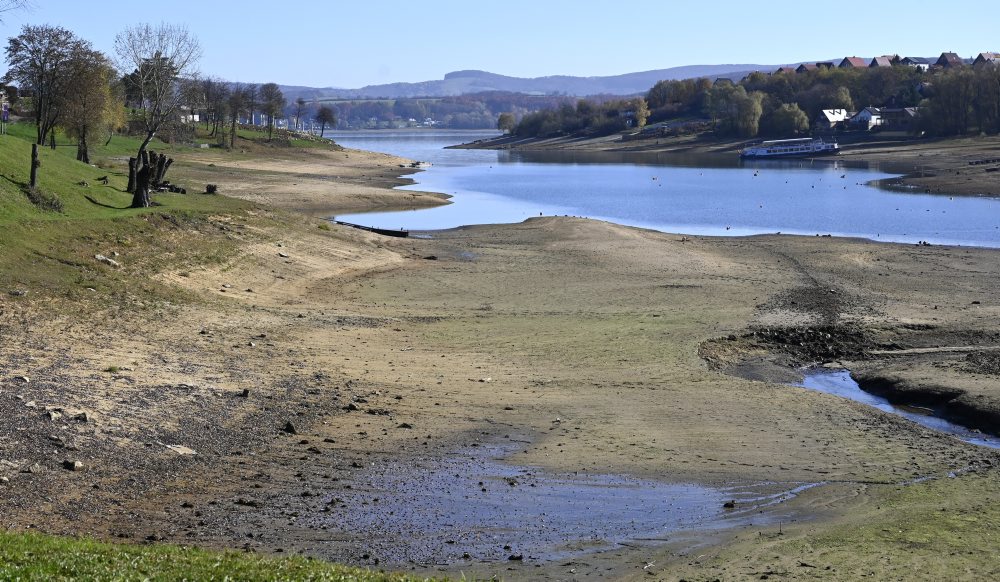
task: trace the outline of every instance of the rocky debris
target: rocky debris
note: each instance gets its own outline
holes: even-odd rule
[[[297,428],[295,426],[291,421],[287,421],[282,430],[284,432],[288,434],[294,434],[292,435],[298,434]]]
[[[84,465],[81,461],[75,460],[70,460],[68,459],[63,461],[63,468],[67,470],[76,472],[84,470]]]
[[[119,262],[113,259],[102,254],[97,254],[94,258],[98,261],[102,263],[106,264],[114,268],[120,268],[123,266]]]
[[[27,295],[28,291],[27,290],[13,289],[15,290],[10,290],[9,289],[8,294],[13,297],[22,297]]]
[[[198,454],[193,449],[180,445],[163,445],[168,449],[180,455],[185,456],[192,456]]]

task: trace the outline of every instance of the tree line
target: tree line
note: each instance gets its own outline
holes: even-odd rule
[[[587,99],[562,103],[547,110],[521,116],[509,114],[497,119],[504,128],[521,137],[547,137],[563,135],[605,135],[633,127],[641,127],[641,123],[623,124],[619,114],[642,100],[648,108],[648,123],[689,119],[706,119],[716,135],[749,138],[761,136],[786,137],[808,133],[826,109],[860,110],[866,107],[918,108],[916,131],[937,136],[953,136],[971,133],[1000,134],[1000,67],[990,65],[925,71],[904,65],[864,68],[821,68],[805,72],[753,73],[737,83],[723,79],[714,82],[708,79],[666,80],[656,83],[642,98],[618,102]]]
[[[7,98],[22,113],[32,117],[36,126],[36,144],[54,146],[58,130],[76,142],[78,160],[89,163],[90,144],[99,139],[110,140],[116,132],[126,131],[143,139],[129,166],[129,192],[133,193],[133,207],[150,206],[149,191],[161,182],[167,165],[146,150],[153,138],[167,130],[178,133],[193,126],[194,113],[198,111],[210,133],[221,145],[234,146],[238,124],[259,114],[265,121],[270,142],[277,120],[285,114],[287,101],[277,83],[245,84],[200,77],[194,68],[201,55],[200,42],[182,26],[141,24],[124,30],[115,37],[113,57],[95,50],[90,42],[61,27],[48,25],[23,26],[19,35],[9,38],[5,52],[8,68],[2,79]],[[322,131],[336,123],[335,110],[321,105],[313,114]],[[296,101],[296,127],[303,125],[304,100]]]

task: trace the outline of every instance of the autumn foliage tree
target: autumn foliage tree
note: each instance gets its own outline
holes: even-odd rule
[[[74,91],[73,83],[77,78],[73,73],[83,54],[93,53],[90,43],[78,38],[70,31],[60,27],[47,25],[35,26],[25,25],[18,36],[10,38],[6,50],[6,56],[9,68],[3,78],[4,82],[12,82],[18,84],[21,95],[30,95],[33,99],[33,113],[37,128],[36,143],[43,144],[59,122],[64,112],[64,97]]]

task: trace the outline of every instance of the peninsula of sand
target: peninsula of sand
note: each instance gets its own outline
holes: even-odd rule
[[[135,239],[95,238],[81,264],[96,252],[114,258],[127,293],[106,298],[99,287],[64,296],[33,288],[0,296],[0,527],[141,543],[155,542],[308,556],[374,568],[456,578],[733,580],[790,579],[989,579],[997,577],[1000,455],[848,400],[793,386],[809,366],[842,368],[931,408],[950,406],[982,431],[997,432],[1000,403],[1000,256],[996,250],[883,244],[865,240],[783,236],[717,238],[661,233],[585,219],[539,218],[512,225],[476,226],[395,239],[330,223],[325,217],[351,211],[445,204],[443,196],[395,190],[408,159],[331,147],[177,152],[177,180],[213,182],[222,194],[246,202],[200,221],[150,214],[146,247],[162,245],[162,261],[137,256]],[[712,502],[721,519],[644,538],[559,530],[557,547],[546,547],[535,526],[560,518],[529,511],[552,500],[527,494],[589,475],[625,499],[657,484],[680,484],[725,493],[739,487],[793,491],[774,504],[724,497]],[[492,528],[502,516],[532,515],[524,527]],[[965,173],[932,186],[962,190]],[[752,516],[725,521],[745,503],[754,505]],[[63,468],[66,460],[82,463],[83,472]]]

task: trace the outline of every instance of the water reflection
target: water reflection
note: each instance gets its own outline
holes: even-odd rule
[[[471,224],[519,222],[539,214],[581,216],[669,232],[708,235],[741,235],[775,233],[864,237],[879,241],[959,245],[1000,246],[1000,199],[979,197],[957,197],[891,192],[868,184],[893,176],[867,164],[850,163],[832,157],[813,160],[740,160],[736,154],[672,154],[660,152],[515,151],[444,149],[450,142],[471,141],[477,134],[438,132],[424,136],[411,134],[337,136],[338,141],[346,146],[389,152],[434,163],[433,167],[414,176],[418,184],[407,189],[440,192],[454,196],[450,206],[428,210],[343,216],[337,219],[385,228],[419,230],[436,230]]]

